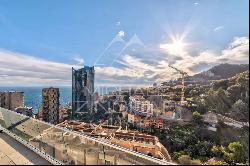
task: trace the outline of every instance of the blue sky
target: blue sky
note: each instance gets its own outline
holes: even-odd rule
[[[96,82],[110,84],[116,81],[120,84],[127,83],[125,80],[131,77],[131,84],[150,84],[156,81],[163,81],[162,77],[171,79],[173,75],[163,75],[159,73],[165,64],[170,63],[188,71],[193,74],[216,64],[208,59],[201,60],[202,57],[206,58],[215,56],[217,58],[221,55],[225,60],[225,55],[230,63],[241,63],[246,61],[246,54],[250,54],[247,50],[249,33],[248,0],[153,0],[107,0],[103,1],[97,0],[77,0],[71,1],[67,0],[45,0],[41,1],[25,0],[21,1],[15,0],[0,0],[0,59],[0,85],[19,83],[23,85],[29,84],[31,79],[32,85],[42,84],[47,85],[70,84],[71,77],[68,73],[62,74],[69,66],[81,67],[83,64],[93,66],[100,55],[103,61],[101,66],[97,67]],[[188,49],[183,50],[177,55],[172,55],[164,44],[173,42],[173,37],[178,39],[178,35],[184,37],[182,42],[188,43]],[[9,56],[11,61],[27,58],[27,63],[38,63],[25,65],[12,62],[16,67],[9,67],[11,71],[4,70],[3,59]],[[133,44],[121,51],[134,35],[143,43],[143,47]],[[198,57],[196,65],[183,67],[182,63],[187,63],[190,56]],[[235,51],[242,51],[241,61],[236,58],[228,58],[233,52],[236,56]],[[230,52],[228,47],[240,41],[244,46],[238,43],[239,48]],[[60,66],[57,72],[53,73],[55,77],[45,75],[56,66]],[[38,69],[41,61],[47,62],[47,69]],[[129,69],[135,71],[141,71],[133,76],[129,76]],[[117,41],[110,44],[115,37],[120,37],[122,42]],[[34,65],[33,75],[27,72]],[[113,61],[114,57],[118,60],[113,63],[105,63]],[[55,78],[61,74],[67,76]],[[145,67],[138,69],[138,64]],[[12,74],[18,69],[19,74]],[[153,67],[151,71],[144,69]],[[38,61],[28,61],[31,59]]]

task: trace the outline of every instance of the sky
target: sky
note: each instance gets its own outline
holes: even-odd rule
[[[201,72],[221,63],[232,63],[237,64],[248,63],[249,59],[249,0],[130,0],[72,0],[22,0],[0,0],[0,86],[48,86],[71,85],[71,67],[80,68],[84,66],[95,66],[95,85],[112,85],[127,86],[140,85],[146,86],[180,77],[168,64],[185,71],[190,75]]]

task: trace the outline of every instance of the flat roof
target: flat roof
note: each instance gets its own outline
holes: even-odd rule
[[[37,154],[26,147],[17,141],[6,134],[2,132],[2,134],[0,131],[0,165],[52,165],[48,161],[41,157]]]

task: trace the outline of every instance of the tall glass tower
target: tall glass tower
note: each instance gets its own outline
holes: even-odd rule
[[[85,67],[77,70],[75,70],[72,66],[72,118],[78,120],[80,120],[80,116],[81,118],[83,114],[89,112],[93,109],[94,105],[94,76],[95,72],[94,67],[84,66]]]

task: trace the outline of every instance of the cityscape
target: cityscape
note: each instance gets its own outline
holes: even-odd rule
[[[0,60],[0,165],[167,165],[249,165],[249,49],[248,0],[227,1],[157,0],[153,3],[147,0],[131,1],[120,1],[124,8],[117,11],[118,3],[110,0],[104,2],[68,1],[41,2],[0,0],[0,33]],[[155,27],[165,20],[163,31]],[[109,44],[108,33],[115,35]],[[194,12],[203,11],[199,18]],[[184,18],[191,17],[187,24]],[[204,27],[197,21],[204,22]],[[176,14],[175,10],[184,12]],[[130,8],[131,14],[125,11]],[[214,19],[215,14],[221,15]],[[175,33],[182,30],[183,34]],[[139,14],[140,9],[146,9]],[[243,16],[239,19],[236,15]],[[114,24],[110,27],[110,21]]]

